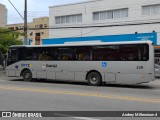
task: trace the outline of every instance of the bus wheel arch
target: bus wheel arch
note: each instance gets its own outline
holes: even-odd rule
[[[96,86],[98,86],[102,84],[102,75],[100,74],[101,73],[95,70],[92,70],[88,72],[86,76],[86,79],[89,85]]]
[[[32,74],[31,70],[26,68],[27,69],[23,69],[21,72],[21,76],[22,76],[24,81],[32,81]]]

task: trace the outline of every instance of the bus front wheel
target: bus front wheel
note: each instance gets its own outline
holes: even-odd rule
[[[93,86],[97,86],[101,85],[102,81],[101,75],[97,72],[92,72],[88,74],[87,77],[88,84]]]
[[[25,70],[23,73],[23,80],[26,81],[32,81],[32,74],[30,70]]]

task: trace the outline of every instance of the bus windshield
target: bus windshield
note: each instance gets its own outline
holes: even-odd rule
[[[17,48],[9,48],[8,53],[7,65],[13,64],[14,63],[18,61],[18,57]]]

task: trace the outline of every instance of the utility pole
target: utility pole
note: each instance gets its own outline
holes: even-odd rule
[[[27,28],[28,30],[27,25],[27,0],[25,0],[25,2],[24,9],[25,7],[24,12],[24,44],[27,45]]]

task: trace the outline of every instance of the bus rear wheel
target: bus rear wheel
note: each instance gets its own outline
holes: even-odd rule
[[[25,70],[23,73],[23,80],[26,81],[32,81],[32,74],[30,70]]]
[[[92,72],[88,74],[87,77],[88,84],[92,86],[98,86],[102,84],[102,80],[101,75],[97,72]]]

